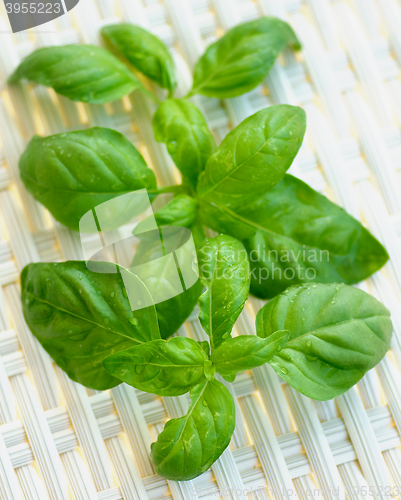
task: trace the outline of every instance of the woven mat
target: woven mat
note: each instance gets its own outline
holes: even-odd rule
[[[0,24],[0,362],[0,499],[42,500],[121,500],[220,498],[374,498],[396,496],[401,486],[401,399],[400,395],[401,341],[400,299],[401,295],[401,197],[400,192],[401,125],[401,2],[397,0],[144,0],[82,0],[70,14],[22,34],[11,35],[3,10]],[[33,134],[47,135],[94,125],[116,128],[136,144],[156,174],[160,185],[177,182],[180,178],[163,145],[154,142],[151,125],[154,105],[137,92],[121,101],[104,106],[76,104],[43,87],[23,85],[8,88],[4,81],[24,56],[40,46],[81,42],[99,44],[99,27],[120,20],[140,24],[156,33],[173,51],[179,75],[178,95],[184,95],[191,85],[191,68],[207,46],[231,26],[264,15],[280,16],[292,25],[304,45],[302,53],[295,55],[289,51],[282,55],[263,85],[243,97],[224,101],[195,97],[218,141],[247,116],[270,104],[287,103],[303,106],[308,116],[308,133],[291,171],[361,220],[385,245],[392,259],[379,273],[360,285],[391,308],[395,330],[391,353],[358,386],[334,401],[314,403],[286,386],[268,365],[240,375],[231,388],[236,397],[237,426],[230,446],[209,471],[190,483],[173,483],[155,475],[149,457],[149,447],[169,417],[180,416],[189,404],[186,397],[164,399],[122,385],[110,391],[94,392],[72,382],[49,358],[27,328],[20,309],[19,272],[31,261],[56,261],[82,258],[78,235],[57,224],[46,211],[27,194],[18,176],[18,159]],[[250,299],[235,329],[243,335],[254,329],[254,317],[262,302]],[[194,313],[178,333],[200,339],[204,336]]]

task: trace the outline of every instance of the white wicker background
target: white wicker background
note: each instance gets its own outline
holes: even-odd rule
[[[212,498],[354,498],[391,498],[390,486],[401,488],[401,255],[400,248],[401,226],[401,0],[83,0],[67,15],[28,32],[12,35],[3,9],[0,24],[0,498],[8,500],[139,500],[208,498],[207,493],[219,491]],[[179,416],[187,408],[187,398],[162,398],[122,385],[108,392],[91,391],[71,381],[52,361],[28,330],[21,313],[19,273],[31,261],[57,261],[82,258],[78,235],[58,224],[26,191],[19,178],[18,159],[33,134],[47,135],[94,125],[116,128],[136,144],[156,174],[160,185],[178,182],[179,176],[163,145],[154,142],[151,123],[155,105],[137,92],[119,102],[101,106],[74,103],[43,87],[23,84],[7,87],[6,79],[24,56],[40,46],[73,43],[101,44],[99,27],[121,20],[142,25],[160,37],[174,53],[180,83],[177,94],[183,97],[191,85],[191,69],[206,47],[233,25],[265,15],[282,17],[293,26],[304,46],[301,53],[284,52],[263,85],[243,97],[222,101],[200,97],[192,98],[204,113],[218,142],[244,118],[270,104],[287,103],[303,106],[308,116],[307,137],[291,171],[361,220],[385,245],[392,260],[379,272],[360,286],[390,307],[395,330],[391,352],[358,386],[334,401],[314,403],[290,388],[267,366],[240,375],[230,388],[236,397],[237,425],[230,447],[206,474],[189,483],[173,483],[155,475],[149,457],[149,447],[168,418]],[[251,298],[237,324],[236,334],[253,333],[255,314],[262,303]],[[195,314],[177,333],[199,339],[204,337]],[[274,492],[248,491],[269,486]]]

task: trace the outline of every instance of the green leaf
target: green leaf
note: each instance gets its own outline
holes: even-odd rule
[[[283,331],[277,331],[270,336],[264,339],[251,335],[243,335],[229,339],[214,351],[211,359],[218,373],[224,377],[228,377],[264,364],[270,361],[274,355],[281,351],[289,337],[289,332],[285,330]]]
[[[177,85],[174,62],[167,48],[160,39],[148,31],[138,26],[130,24],[116,24],[104,26],[101,30],[103,36],[113,49],[114,49],[139,71],[146,76],[171,92],[175,89]]]
[[[251,274],[251,292],[260,298],[272,298],[290,285],[305,282],[344,282],[348,284],[356,283],[368,277],[382,267],[388,259],[387,252],[379,242],[356,220],[339,207],[298,179],[287,174],[281,182],[271,191],[250,204],[239,207],[234,210],[229,207],[218,207],[210,203],[200,203],[200,214],[204,223],[216,231],[227,233],[241,240],[246,248],[250,258]]]
[[[215,374],[216,371],[215,366],[210,360],[206,360],[204,363],[204,373],[207,379],[207,380],[211,381],[214,380]]]
[[[245,206],[251,203],[257,198],[263,195],[281,180],[291,165],[301,145],[306,127],[306,117],[304,111],[300,108],[287,105],[278,105],[266,108],[247,118],[226,136],[216,151],[208,160],[205,170],[200,177],[197,189],[199,197],[203,201],[232,208]]]
[[[118,385],[120,381],[106,372],[102,365],[103,359],[116,352],[160,337],[158,329],[156,312],[153,305],[132,312],[129,299],[131,291],[141,296],[142,300],[151,299],[147,290],[138,278],[123,268],[110,263],[96,263],[97,272],[89,271],[84,262],[70,261],[63,263],[37,263],[26,266],[21,274],[22,303],[25,319],[31,331],[58,366],[62,368],[71,379],[93,389],[104,390]],[[128,295],[123,283],[127,286]]]
[[[302,48],[292,28],[286,23],[276,18],[270,17],[263,17],[256,20],[238,25],[227,32],[221,39],[209,46],[204,55],[200,58],[195,67],[193,87],[189,95],[199,93],[210,97],[225,98],[232,98],[248,92],[260,84],[270,71],[277,57],[286,45],[290,45],[296,50]]]
[[[90,45],[66,45],[47,47],[38,49],[26,57],[7,81],[13,83],[23,79],[51,87],[58,93],[74,101],[79,101],[96,104],[101,104],[117,100],[141,87],[140,81],[126,66],[110,53],[102,48]]]
[[[139,234],[143,232],[149,231],[154,229],[154,220],[158,226],[178,226],[190,228],[195,222],[197,215],[197,200],[185,194],[183,194],[175,197],[163,207],[154,213],[154,217],[150,216],[139,223],[133,231],[134,234]]]
[[[159,435],[157,441],[151,444],[151,458],[158,474],[164,478],[183,481],[193,479],[207,470],[219,457],[229,444],[235,425],[235,408],[233,399],[229,391],[217,380],[201,382],[191,390],[191,404],[186,416],[168,421],[164,429]]]
[[[83,215],[100,204],[124,194],[141,189],[154,189],[156,185],[155,177],[136,148],[120,133],[111,129],[95,127],[90,129],[55,135],[43,138],[34,135],[21,157],[19,164],[21,178],[29,192],[52,213],[57,220],[71,229],[79,230],[79,221]],[[133,218],[132,207],[129,202],[124,210],[119,210],[120,214],[114,213],[110,223],[115,227]]]
[[[199,279],[198,282],[188,289],[172,298],[162,302],[157,303],[156,307],[159,325],[161,337],[165,340],[175,333],[183,325],[194,309],[201,293],[202,293],[203,287]]]
[[[153,123],[153,128],[155,137],[158,142],[166,143],[168,151],[177,167],[186,178],[188,178],[192,186],[196,186],[198,177],[205,167],[207,161],[216,148],[215,141],[201,112],[195,105],[184,99],[168,99],[160,105],[154,116]]]
[[[250,278],[249,273],[249,263],[246,252],[242,244],[234,238],[224,235],[220,235],[215,238],[206,238],[198,253],[199,274],[202,284],[206,286],[206,290],[199,298],[200,313],[199,318],[203,328],[209,336],[212,350],[216,348],[228,337],[237,319],[243,308],[249,293]]]
[[[290,339],[281,351],[274,356],[270,363],[276,372],[293,387],[310,398],[320,400],[327,400],[343,394],[354,385],[383,358],[390,346],[392,327],[389,310],[373,297],[359,289],[343,285],[317,284],[313,285],[299,285],[290,288],[269,302],[259,311],[256,321],[257,333],[260,337],[269,338],[275,331],[285,329],[290,331]]]
[[[185,321],[193,310],[203,287],[199,279],[190,287],[185,286],[180,278],[175,275],[176,265],[175,255],[177,250],[185,244],[188,230],[180,230],[176,227],[164,228],[159,232],[155,229],[144,234],[145,239],[139,242],[130,268],[135,272],[135,267],[147,263],[148,275],[145,277],[153,283],[151,293],[167,296],[171,295],[171,298],[160,302],[155,298],[156,307],[161,337],[165,339],[174,334]]]
[[[175,337],[169,340],[156,340],[132,347],[124,351],[117,352],[104,360],[103,365],[109,374],[140,390],[156,394],[160,396],[178,396],[186,393],[204,378],[204,363],[208,358],[203,350],[196,341],[185,337]]]
[[[206,355],[207,357],[208,360],[210,356],[210,345],[208,341],[198,341],[199,346],[200,346]]]

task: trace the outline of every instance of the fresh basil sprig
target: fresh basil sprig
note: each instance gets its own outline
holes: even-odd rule
[[[19,165],[21,178],[29,192],[52,213],[55,219],[72,229],[79,231],[79,222],[84,214],[107,201],[133,191],[145,188],[150,192],[156,188],[156,180],[153,171],[148,168],[142,156],[129,140],[117,131],[105,128],[95,127],[94,128],[44,137],[34,136],[20,158]],[[132,207],[128,199],[125,213],[113,214],[113,220],[109,222],[116,227],[133,219]]]
[[[277,373],[293,387],[310,398],[318,400],[328,400],[340,395],[347,391],[353,386],[384,357],[389,348],[393,329],[389,310],[373,297],[361,290],[344,285],[330,284],[310,284],[291,287],[266,304],[258,313],[256,323],[258,336],[268,339],[278,330],[285,329],[289,331],[289,341],[274,357],[270,363]]]
[[[172,93],[177,85],[174,63],[172,58],[167,48],[160,39],[148,31],[136,25],[122,23],[122,24],[107,25],[100,30],[104,38],[117,53],[122,55],[133,66],[143,74],[160,85]]]
[[[58,93],[72,100],[96,104],[101,104],[117,100],[130,93],[142,86],[137,77],[121,62],[106,50],[96,46],[88,45],[66,45],[41,48],[26,57],[7,81],[11,84],[23,79],[51,87]]]
[[[251,90],[261,83],[269,72],[279,54],[289,43],[295,50],[299,50],[301,46],[292,28],[286,23],[277,18],[269,17],[263,17],[256,20],[237,25],[216,42],[208,47],[206,51],[196,64],[195,69],[193,87],[189,95],[199,93],[210,97],[229,98],[238,96]]]
[[[326,284],[333,281],[355,283],[379,269],[389,258],[384,248],[359,222],[298,179],[286,174],[302,143],[306,125],[305,113],[295,106],[271,106],[250,116],[229,133],[217,149],[204,117],[191,101],[172,98],[176,83],[173,61],[161,41],[141,28],[127,24],[107,26],[101,31],[108,44],[133,67],[168,90],[169,98],[161,104],[116,57],[97,47],[72,45],[39,49],[25,59],[10,78],[11,82],[25,78],[54,88],[57,92],[78,101],[103,103],[118,99],[138,88],[159,104],[153,123],[156,140],[164,143],[184,179],[181,185],[156,189],[156,178],[134,146],[115,130],[96,128],[32,140],[20,160],[21,177],[28,190],[62,223],[77,231],[83,214],[98,214],[97,206],[108,201],[101,225],[91,219],[94,231],[116,229],[143,211],[133,197],[120,196],[146,189],[151,201],[159,192],[176,195],[168,204],[137,225],[133,232],[137,246],[130,270],[115,264],[92,262],[89,271],[85,262],[28,265],[21,274],[23,309],[26,321],[38,341],[72,379],[94,389],[108,389],[122,382],[164,397],[190,393],[191,401],[186,415],[168,422],[150,451],[157,473],[171,480],[193,479],[211,466],[229,444],[235,425],[234,401],[228,389],[215,378],[233,382],[237,373],[268,363],[292,386],[313,399],[326,400],[344,393],[381,360],[390,346],[392,326],[388,310],[370,295],[346,285]],[[263,18],[235,27],[209,48],[196,64],[193,93],[224,98],[240,95],[261,82],[286,44],[299,49],[299,42],[289,25],[275,18]],[[245,304],[250,289],[256,296],[273,299],[260,310],[256,322],[257,336],[236,336],[232,329]],[[209,338],[209,342],[180,337],[171,338],[199,302],[199,321]],[[204,225],[223,234],[204,240]],[[127,244],[122,251],[129,262],[132,258]]]

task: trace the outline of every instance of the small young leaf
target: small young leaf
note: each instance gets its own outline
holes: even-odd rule
[[[19,164],[21,178],[29,192],[52,213],[57,220],[71,229],[79,230],[79,221],[83,215],[100,204],[124,194],[144,188],[153,189],[157,186],[154,174],[147,166],[143,158],[130,141],[117,131],[105,128],[96,127],[90,129],[55,135],[43,138],[34,135],[21,157]],[[127,215],[129,221],[133,216],[128,210]],[[122,216],[122,223],[128,222]]]
[[[13,83],[23,79],[51,87],[58,93],[74,101],[79,101],[96,104],[101,104],[117,100],[139,88],[141,84],[137,77],[121,62],[107,51],[99,47],[88,45],[66,45],[47,47],[38,49],[24,59],[9,79],[8,83]]]
[[[313,399],[326,400],[339,396],[348,390],[382,359],[390,347],[392,324],[389,310],[373,297],[359,289],[343,285],[316,284],[314,285],[299,285],[290,288],[269,302],[259,311],[256,321],[257,333],[260,337],[269,338],[275,331],[285,329],[290,331],[290,339],[281,351],[274,356],[270,363],[276,372],[295,389]]]
[[[296,50],[302,48],[292,28],[286,23],[276,18],[270,17],[263,17],[256,20],[237,25],[226,33],[221,39],[209,46],[204,54],[199,60],[195,67],[193,88],[190,93],[192,95],[198,93],[211,97],[224,98],[232,98],[248,92],[260,84],[267,75],[281,51],[289,44]]]
[[[154,217],[150,216],[139,223],[134,230],[134,234],[139,234],[143,232],[149,231],[154,229],[154,220],[158,226],[178,226],[190,228],[194,224],[197,214],[197,200],[185,194],[183,194],[175,197],[163,207],[154,213]]]
[[[301,145],[306,127],[306,117],[304,111],[300,108],[287,105],[279,105],[266,108],[247,118],[227,135],[215,152],[208,160],[205,170],[200,176],[197,189],[200,200],[221,206],[225,205],[232,208],[246,206],[268,191],[281,180],[291,165]]]
[[[118,385],[120,381],[106,372],[102,365],[103,359],[116,352],[160,337],[155,307],[151,306],[133,311],[122,282],[122,269],[125,285],[127,277],[142,296],[149,296],[148,292],[141,281],[134,275],[112,263],[97,263],[98,272],[88,271],[85,262],[70,261],[63,263],[37,263],[26,266],[21,274],[22,303],[24,316],[29,328],[58,366],[62,368],[71,379],[93,389],[104,390]]]
[[[243,335],[233,338],[227,340],[214,351],[211,359],[218,373],[225,377],[239,373],[267,363],[280,351],[286,343],[289,337],[289,332],[285,330],[283,331],[277,331],[269,337],[265,339],[252,335]]]
[[[204,363],[204,373],[207,379],[207,380],[211,381],[214,380],[216,370],[215,366],[210,360],[206,360]]]
[[[148,31],[138,26],[131,24],[117,24],[104,26],[101,30],[101,33],[108,43],[132,65],[143,74],[171,92],[175,89],[177,84],[174,63],[172,58],[167,48],[160,39]]]
[[[175,337],[167,341],[163,340],[156,340],[132,347],[124,351],[117,352],[106,358],[103,362],[104,368],[114,377],[140,390],[156,394],[160,396],[178,396],[186,393],[204,378],[204,363],[208,358],[203,350],[196,341],[185,337]]]
[[[229,391],[217,380],[209,381],[205,380],[191,390],[191,404],[186,416],[168,421],[164,429],[159,435],[157,441],[151,444],[151,458],[159,475],[167,479],[183,481],[193,479],[207,470],[219,457],[229,444],[235,425],[235,407],[233,399]]]
[[[202,114],[196,106],[190,102],[184,99],[168,99],[160,105],[154,116],[153,123],[153,128],[155,137],[158,142],[166,143],[168,151],[177,167],[181,172],[190,182],[195,187],[200,173],[204,170],[206,162],[216,148],[215,141]]]
[[[242,310],[249,293],[250,276],[249,271],[249,261],[244,247],[237,239],[225,235],[220,235],[215,238],[206,238],[198,253],[200,281],[206,286],[206,290],[199,298],[200,313],[199,318],[203,328],[209,336],[212,350],[218,347],[229,336],[234,324]]]
[[[236,209],[200,202],[199,213],[204,223],[216,231],[228,234],[242,241],[249,255],[251,270],[251,293],[262,298],[271,298],[284,290],[290,285],[305,282],[345,282],[349,284],[356,283],[368,277],[382,267],[388,259],[387,251],[360,223],[349,215],[341,208],[297,178],[286,174],[282,181],[276,185],[274,189],[247,205]]]

